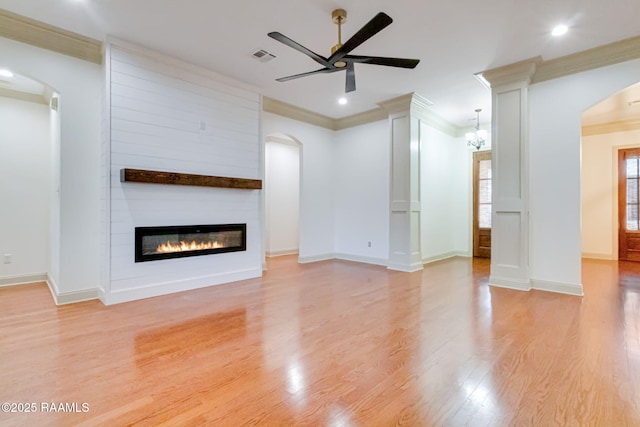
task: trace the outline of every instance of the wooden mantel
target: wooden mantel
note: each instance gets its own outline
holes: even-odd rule
[[[242,189],[246,189],[255,190],[262,189],[262,180],[241,178],[224,177],[159,171],[132,169],[121,169],[121,182],[153,183],[156,184],[181,185]]]

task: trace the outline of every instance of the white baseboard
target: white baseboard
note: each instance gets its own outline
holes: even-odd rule
[[[584,296],[582,284],[571,284],[556,282],[551,282],[531,279],[531,285],[532,289],[551,292],[559,293],[576,296]]]
[[[504,288],[523,291],[527,291],[531,290],[531,284],[529,280],[520,280],[509,278],[503,278],[492,276],[490,276],[489,281],[489,285],[491,286]]]
[[[137,288],[132,288],[106,292],[102,301],[105,305],[110,305],[174,293],[196,289],[248,279],[262,277],[262,268],[261,267],[214,275],[205,276],[183,280],[155,284]]]
[[[387,267],[387,259],[380,258],[355,255],[342,253],[336,253],[335,258],[337,259],[356,262],[375,265],[383,266]]]
[[[268,251],[266,252],[266,256],[269,257],[275,257],[289,255],[297,255],[298,253],[298,249],[288,249],[290,250]]]
[[[529,291],[533,289],[542,291],[558,293],[577,296],[583,296],[583,289],[581,284],[572,284],[531,279],[529,281],[495,277],[490,277],[489,282],[490,286],[499,287],[516,290],[525,291]]]
[[[315,262],[324,261],[328,260],[335,259],[335,254],[331,253],[327,253],[329,254],[323,254],[311,256],[299,256],[298,260],[299,261],[297,262],[302,264]]]
[[[47,274],[46,281],[53,298],[56,305],[65,305],[84,301],[93,300],[98,298],[98,289],[90,289],[68,292],[60,292],[56,282],[51,276]]]
[[[422,262],[417,262],[419,263],[414,263],[409,265],[392,263],[388,263],[387,268],[390,270],[405,272],[412,273],[410,272],[415,272],[421,270],[424,268]]]
[[[47,273],[36,273],[34,274],[20,275],[8,276],[0,277],[0,287],[11,286],[40,282],[47,282]]]
[[[615,256],[611,254],[597,253],[583,252],[581,256],[582,256],[582,258],[594,259],[603,260],[618,260],[617,256]]]
[[[458,251],[451,251],[445,253],[425,258],[422,259],[423,264],[427,264],[448,259],[455,257],[471,257],[470,253],[466,252]]]

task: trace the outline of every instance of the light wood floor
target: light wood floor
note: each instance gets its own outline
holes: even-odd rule
[[[584,298],[533,291],[526,293],[487,286],[488,262],[459,258],[426,266],[425,271],[411,274],[388,271],[381,267],[338,261],[298,265],[293,257],[273,258],[263,278],[107,307],[95,301],[55,308],[45,284],[0,288],[0,402],[37,403],[38,413],[0,413],[0,425],[141,425],[388,426],[528,426],[640,426],[640,265],[586,260],[583,267]],[[87,403],[88,413],[42,413],[42,403]]]

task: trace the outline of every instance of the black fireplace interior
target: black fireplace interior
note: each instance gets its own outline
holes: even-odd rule
[[[135,262],[141,262],[173,258],[186,257],[231,252],[246,251],[246,224],[224,224],[219,225],[166,226],[162,227],[135,227]]]

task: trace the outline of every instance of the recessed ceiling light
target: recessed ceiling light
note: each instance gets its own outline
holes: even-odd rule
[[[565,25],[560,24],[553,28],[552,33],[553,36],[559,36],[563,35],[568,32],[568,27]]]
[[[340,105],[344,105],[347,104],[347,99],[343,97],[339,99],[338,102]]]
[[[10,78],[14,76],[14,74],[10,71],[6,69],[0,69],[0,75],[1,77],[5,77]]]

